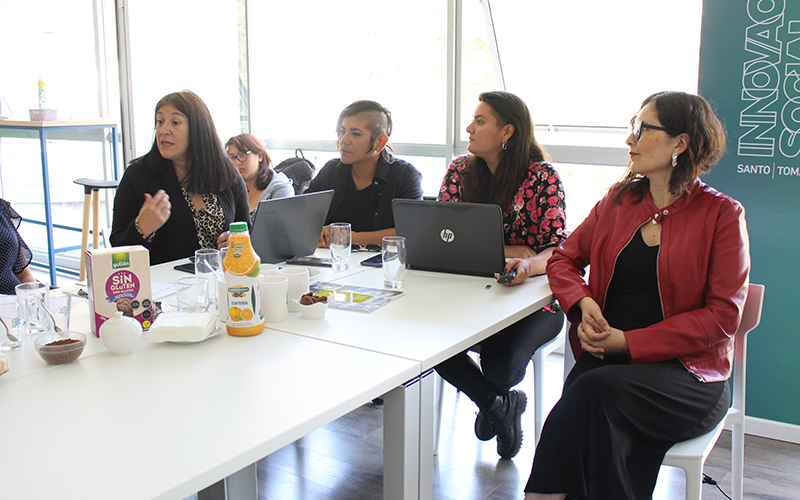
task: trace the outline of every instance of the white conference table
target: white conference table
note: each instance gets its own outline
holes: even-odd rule
[[[411,361],[418,369],[411,377],[373,397],[384,396],[384,479],[383,484],[384,498],[388,500],[409,500],[428,497],[420,492],[420,485],[429,484],[432,495],[432,465],[429,470],[430,481],[420,480],[420,471],[427,473],[429,467],[421,467],[420,457],[425,453],[420,448],[421,444],[427,450],[424,444],[433,439],[432,433],[421,436],[420,425],[421,403],[433,399],[432,384],[421,382],[423,372],[418,362],[400,357],[405,361]],[[373,254],[358,252],[353,254],[349,270],[335,272],[328,267],[313,267],[308,269],[319,272],[314,281],[337,281],[352,276],[375,271],[376,269],[358,265],[360,261]],[[175,264],[188,262],[188,260],[159,264],[152,267],[151,278],[158,281],[171,282],[186,274],[174,269]],[[371,350],[336,342],[305,337],[316,342],[330,343],[343,347],[371,352]],[[326,320],[309,321],[301,318],[299,313],[290,313],[289,318],[309,323],[327,324]],[[280,330],[279,323],[268,323],[264,336]],[[343,326],[351,319],[351,315],[360,313],[350,313],[336,316]],[[362,377],[371,378],[376,375],[367,367],[363,367]],[[318,249],[317,256],[325,256],[328,250]],[[173,297],[167,297],[166,302],[172,306]],[[281,267],[293,267],[282,264]],[[328,314],[333,311],[329,307]],[[430,391],[422,394],[423,390]]]
[[[0,498],[153,499],[181,499],[251,466],[256,461],[382,394],[388,393],[419,376],[419,362],[272,330],[251,338],[236,338],[223,334],[193,345],[154,344],[143,338],[132,355],[117,357],[105,351],[100,340],[90,336],[86,351],[76,363],[54,367],[45,364],[28,343],[18,352],[4,353],[11,361],[11,371],[0,379]],[[78,330],[88,331],[88,323]],[[412,392],[412,403],[419,397]]]

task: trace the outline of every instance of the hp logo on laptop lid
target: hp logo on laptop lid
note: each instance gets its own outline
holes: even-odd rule
[[[445,228],[440,233],[440,237],[445,243],[449,243],[453,241],[455,236],[453,232],[449,229]]]

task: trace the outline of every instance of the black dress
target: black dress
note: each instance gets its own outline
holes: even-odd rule
[[[22,218],[10,205],[7,201],[0,199],[0,293],[8,295],[15,294],[15,286],[20,283],[16,276],[28,266],[32,258],[31,252],[17,231]]]
[[[626,356],[606,356],[604,361],[584,352],[568,376],[561,398],[547,417],[535,455],[533,467],[525,491],[539,493],[567,493],[567,498],[600,500],[651,499],[663,457],[674,443],[701,435],[713,429],[723,418],[730,404],[728,382],[701,383],[676,359],[658,363],[631,364]],[[648,326],[662,320],[657,278],[658,247],[648,247],[639,233],[619,255],[603,313],[610,324],[623,330]]]

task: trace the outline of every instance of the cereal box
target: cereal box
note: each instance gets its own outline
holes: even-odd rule
[[[144,329],[148,329],[153,321],[153,310],[149,258],[149,251],[142,245],[92,249],[86,251],[85,258],[87,272],[91,328],[94,335],[98,337],[101,325],[118,311],[139,321]]]

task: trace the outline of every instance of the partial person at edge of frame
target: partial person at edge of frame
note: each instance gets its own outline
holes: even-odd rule
[[[517,276],[507,285],[520,285],[530,276],[544,274],[547,260],[555,247],[566,238],[565,217],[565,196],[559,174],[545,159],[543,150],[534,137],[532,118],[526,105],[517,95],[506,92],[487,92],[480,95],[473,119],[466,130],[469,134],[468,154],[455,158],[447,170],[438,199],[442,201],[498,204],[503,210],[503,225],[506,257],[511,259],[506,265],[506,271],[515,270]],[[480,343],[480,368],[465,351],[438,365],[435,370],[446,380],[466,394],[480,408],[475,423],[475,434],[481,441],[497,437],[497,451],[502,459],[513,458],[522,446],[521,414],[526,410],[527,398],[524,392],[510,389],[523,380],[528,363],[537,349],[557,335],[563,326],[564,316],[557,303],[553,303],[502,330]]]
[[[18,231],[22,218],[11,206],[6,200],[0,198],[0,259],[2,263],[0,270],[0,294],[14,295],[16,285],[27,282],[35,282],[36,280],[29,266],[32,259],[32,253],[20,235]]]
[[[337,124],[337,144],[341,158],[328,161],[310,184],[305,193],[334,189],[334,194],[319,241],[319,247],[329,247],[330,223],[345,222],[352,224],[352,243],[364,246],[370,243],[380,245],[383,237],[396,235],[391,201],[396,198],[422,199],[421,174],[413,165],[392,155],[387,144],[392,131],[392,120],[390,111],[375,101],[361,100],[352,103],[340,113]]]
[[[576,362],[565,383],[562,395],[545,422],[526,489],[526,500],[577,498],[608,499],[651,499],[664,455],[673,444],[708,433],[725,417],[730,401],[728,381],[732,370],[734,336],[739,324],[748,289],[750,261],[744,206],[698,179],[723,155],[726,132],[707,101],[699,96],[678,92],[662,92],[647,97],[631,123],[631,131],[626,141],[631,153],[626,176],[611,188],[580,226],[556,249],[546,268],[550,286],[571,319],[570,342]],[[587,285],[583,277],[587,265],[592,265]]]
[[[193,92],[185,90],[166,95],[157,104],[155,110],[155,129],[153,145],[147,154],[132,161],[123,176],[115,196],[111,240],[112,246],[129,245],[142,245],[149,249],[151,265],[192,256],[198,248],[216,248],[225,244],[230,223],[236,221],[249,221],[249,207],[245,183],[235,169],[222,146],[209,111],[204,102]]]
[[[230,159],[245,182],[247,190],[251,222],[254,217],[260,201],[294,196],[295,192],[292,182],[284,173],[274,171],[272,167],[272,161],[266,149],[258,138],[250,134],[241,134],[230,138],[225,144],[225,148]]]

